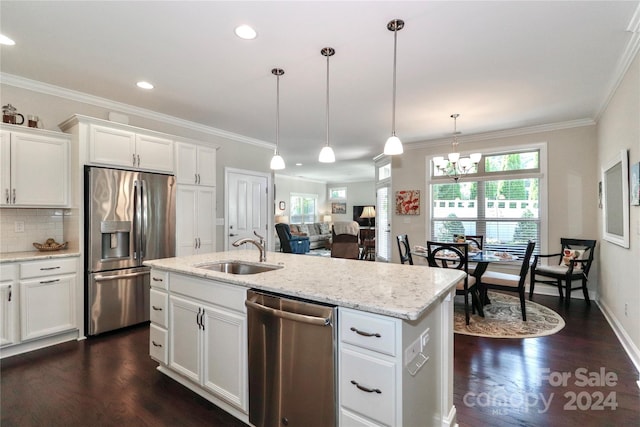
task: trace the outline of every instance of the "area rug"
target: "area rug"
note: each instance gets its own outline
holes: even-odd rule
[[[315,256],[330,257],[331,255],[331,250],[322,248],[320,249],[315,249],[311,250],[304,255],[307,255]]]
[[[460,334],[496,338],[524,338],[539,337],[553,334],[559,331],[565,326],[565,322],[555,311],[527,299],[526,306],[527,322],[522,320],[519,298],[501,293],[489,292],[489,299],[492,303],[484,306],[484,319],[477,314],[471,314],[470,325],[465,324],[464,304],[460,301],[461,297],[456,298],[454,306],[454,332]]]

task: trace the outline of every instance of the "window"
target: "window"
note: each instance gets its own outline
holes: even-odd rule
[[[536,250],[539,254],[541,233],[541,213],[539,208],[541,197],[540,182],[541,178],[540,163],[540,150],[532,150],[524,152],[503,153],[486,155],[478,165],[477,172],[466,176],[454,183],[450,177],[433,175],[431,179],[431,193],[433,210],[431,216],[431,238],[440,241],[453,241],[453,234],[485,235],[485,248],[492,250],[506,250],[510,252],[523,254],[529,239],[537,240]]]
[[[299,224],[314,223],[317,212],[317,195],[307,194],[298,194],[292,193],[290,200],[290,223],[295,224]]]
[[[347,198],[347,188],[345,187],[338,187],[334,188],[329,188],[329,199],[334,200],[343,200]]]

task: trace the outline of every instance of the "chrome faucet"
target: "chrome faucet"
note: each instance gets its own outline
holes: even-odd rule
[[[254,239],[246,238],[240,239],[232,243],[233,247],[238,247],[246,243],[251,243],[259,249],[260,253],[259,258],[259,262],[266,262],[266,251],[264,247],[264,237],[259,235],[254,230],[254,235],[259,238],[259,242]]]

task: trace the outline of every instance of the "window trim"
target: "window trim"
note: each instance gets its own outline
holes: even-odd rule
[[[340,187],[332,187],[328,188],[328,196],[329,200],[338,200],[342,201],[343,200],[347,200],[347,188],[346,186],[342,186]],[[342,191],[340,190],[344,190],[344,197],[331,197],[331,193],[334,191]]]
[[[308,193],[299,193],[291,192],[289,196],[289,201],[290,205],[289,209],[290,223],[293,224],[310,224],[315,223],[318,217],[319,213],[318,199],[318,194]],[[293,217],[292,210],[294,205],[291,200],[291,199],[295,197],[306,198],[312,198],[316,201],[314,202],[315,208],[313,221],[309,222],[304,222],[304,214],[302,214],[302,223],[293,223]]]
[[[540,242],[536,242],[536,248],[539,253],[548,253],[549,230],[548,219],[548,200],[549,196],[548,169],[548,141],[497,147],[479,147],[473,152],[481,152],[485,156],[523,152],[534,150],[539,150],[539,159],[538,170],[532,169],[511,172],[507,174],[495,172],[485,173],[482,167],[483,172],[469,174],[468,178],[460,177],[461,181],[492,181],[504,179],[518,179],[518,175],[526,175],[527,177],[539,179],[539,200]],[[432,229],[433,199],[432,184],[440,184],[450,182],[452,178],[445,176],[433,176],[433,157],[443,154],[438,152],[433,152],[425,156],[425,181],[429,204],[429,214],[425,216],[425,241],[431,239]],[[498,267],[508,270],[518,270],[521,265],[509,265],[505,264]],[[461,155],[470,154],[461,151]]]

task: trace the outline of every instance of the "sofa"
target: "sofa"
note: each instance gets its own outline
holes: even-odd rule
[[[311,224],[291,224],[289,225],[292,236],[307,236],[309,239],[310,249],[325,248],[329,248],[331,240],[331,228],[329,223],[313,223]]]

